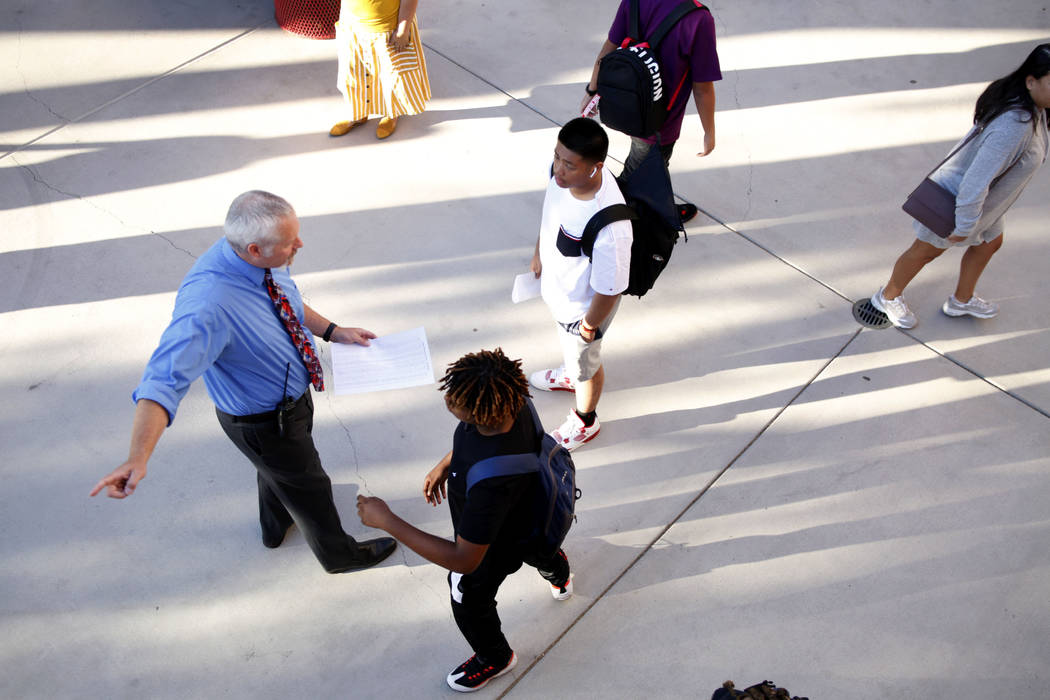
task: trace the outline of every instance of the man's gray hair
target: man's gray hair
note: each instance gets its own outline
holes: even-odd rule
[[[240,254],[244,254],[251,243],[256,243],[261,248],[263,255],[271,255],[274,246],[279,240],[278,226],[286,217],[295,215],[295,211],[288,201],[279,196],[260,190],[253,190],[244,193],[235,198],[231,204],[224,223],[224,233],[233,248]]]

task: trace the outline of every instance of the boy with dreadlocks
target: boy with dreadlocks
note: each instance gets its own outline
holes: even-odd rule
[[[539,477],[535,473],[491,477],[477,482],[467,491],[467,475],[473,465],[490,457],[539,452],[542,427],[534,424],[527,381],[521,369],[521,360],[511,360],[499,349],[469,353],[450,365],[440,384],[448,410],[460,421],[455,430],[452,449],[424,478],[423,497],[434,507],[448,498],[455,534],[454,542],[421,531],[394,514],[383,500],[358,495],[358,512],[363,524],[384,530],[428,560],[448,569],[452,609],[457,625],[476,654],[447,675],[448,686],[463,693],[478,690],[494,678],[510,671],[518,660],[502,632],[495,598],[502,581],[525,563],[535,567],[550,584],[553,598],[566,601],[573,593],[568,560],[560,548],[554,556],[538,554],[528,542],[542,511],[536,504],[545,500]]]

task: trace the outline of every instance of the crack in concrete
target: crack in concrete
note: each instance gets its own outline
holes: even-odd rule
[[[138,226],[130,225],[113,212],[99,205],[84,195],[64,190],[52,184],[43,178],[33,167],[20,163],[14,154],[11,158],[18,168],[28,172],[33,181],[42,186],[69,199],[75,199],[91,206],[115,220],[123,227],[145,231],[154,236],[163,240],[176,250],[184,253],[196,261],[197,257],[188,250],[179,246],[168,237],[155,231]]]
[[[741,221],[745,221],[749,220],[750,211],[752,207],[754,169],[754,165],[751,150],[747,148],[746,152],[747,158],[746,180],[745,195],[746,205],[741,217]]]
[[[68,118],[57,112],[47,103],[33,94],[29,87],[25,76],[21,68],[22,30],[20,19],[17,24],[17,48],[15,68],[22,82],[24,93],[28,98],[45,108],[53,116],[64,122],[69,122]],[[20,10],[16,15],[21,13]]]
[[[746,149],[747,161],[747,173],[745,193],[746,205],[741,220],[748,220],[752,204],[754,167],[751,149]],[[732,84],[733,86],[733,98],[734,104],[737,110],[743,110],[740,94],[740,71],[734,71]],[[727,34],[727,29],[723,21],[721,22],[723,34]]]
[[[196,260],[198,257],[191,252],[179,246],[165,235],[149,229],[150,234],[159,238],[168,243],[171,247],[188,255],[191,259]]]
[[[354,468],[354,472],[360,482],[362,491],[367,491],[369,495],[373,495],[368,486],[367,481],[362,474],[360,466],[360,462],[357,450],[350,430],[348,426],[336,412],[332,400],[330,393],[326,398],[326,402],[331,413],[345,433],[348,442],[350,447]]]
[[[332,398],[329,394],[327,401],[329,409],[346,435],[351,451],[355,474],[360,481],[362,493],[367,491],[368,495],[374,495],[368,486],[366,481],[361,472],[357,450],[349,427],[340,417],[334,408]],[[444,599],[445,594],[435,588],[423,577],[417,575],[408,561],[408,548],[399,542],[399,554],[402,562],[411,577],[417,580],[422,587],[439,599]]]
[[[402,561],[409,575],[414,579],[425,589],[436,598],[443,601],[447,595],[443,592],[436,589],[428,583],[425,577],[419,576],[414,572],[412,567],[408,565],[407,556],[408,548],[399,542],[399,548],[401,552]]]
[[[354,471],[361,484],[361,491],[373,495],[366,481],[361,472],[357,450],[349,428],[336,412],[332,404],[331,396],[327,400],[329,409],[346,435],[350,446],[354,465]],[[408,548],[399,542],[399,553],[401,561],[409,575],[417,581],[420,585],[437,598],[444,600],[445,593],[436,589],[423,577],[417,575],[408,561]]]
[[[25,95],[35,102],[44,107],[49,113],[63,122],[68,122],[69,120],[61,114],[57,112],[43,100],[35,96],[25,83],[25,80],[23,76],[24,91]]]
[[[51,184],[42,178],[31,166],[20,163],[15,156],[11,156],[12,160],[18,168],[22,169],[29,173],[32,179],[37,183],[47,188],[68,198],[88,201],[81,195],[65,191]]]

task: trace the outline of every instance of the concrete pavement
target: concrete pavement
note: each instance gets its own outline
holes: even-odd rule
[[[831,4],[714,6],[724,78],[718,85],[717,149],[698,160],[699,121],[691,108],[671,168],[676,191],[704,209],[652,294],[625,300],[607,344],[601,437],[576,454],[583,497],[566,548],[576,573],[574,599],[554,602],[538,575],[520,571],[501,588],[500,613],[520,666],[480,693],[490,697],[706,697],[728,677],[743,686],[769,677],[797,694],[822,699],[1041,697],[1050,678],[1049,537],[1050,316],[1042,239],[1050,219],[1050,173],[1044,167],[1009,215],[1006,241],[978,290],[1004,307],[993,320],[948,319],[938,309],[954,282],[959,253],[952,251],[925,270],[906,293],[921,322],[913,332],[859,330],[849,305],[876,290],[912,234],[899,202],[967,127],[978,92],[1050,36],[1048,9],[1018,0],[982,5],[846,2]],[[3,467],[0,695],[14,698],[449,697],[443,676],[471,653],[451,620],[443,571],[404,548],[377,569],[326,576],[295,530],[277,551],[261,547],[251,469],[222,434],[200,382],[189,392],[134,498],[119,502],[85,496],[97,479],[124,459],[133,406],[128,398],[170,314],[175,288],[195,258],[217,238],[229,200],[245,189],[264,188],[288,197],[300,214],[304,243],[293,272],[310,304],[336,320],[388,333],[425,325],[437,368],[472,350],[500,345],[532,371],[558,359],[549,317],[541,302],[509,303],[510,280],[528,265],[557,125],[571,117],[617,2],[421,3],[420,22],[435,97],[425,115],[403,119],[392,139],[376,142],[373,122],[338,140],[325,134],[340,115],[333,44],[296,38],[277,29],[267,1],[84,4],[14,0],[2,8],[0,96],[0,300]],[[400,515],[433,533],[451,534],[448,514],[421,501],[421,477],[448,448],[453,422],[433,387],[353,397],[318,394],[315,435],[349,533],[368,537],[352,506],[358,492],[383,496]],[[545,423],[556,426],[570,404],[564,395],[535,397]],[[614,134],[612,156],[623,158],[627,140]]]

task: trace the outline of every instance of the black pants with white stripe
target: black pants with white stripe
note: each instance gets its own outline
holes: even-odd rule
[[[469,574],[450,573],[448,578],[450,587],[452,611],[458,627],[477,656],[484,662],[499,668],[508,663],[513,653],[501,629],[501,624],[496,608],[496,595],[505,578],[516,571],[525,563],[536,568],[542,577],[554,585],[563,586],[570,574],[570,567],[564,552],[560,550],[552,556],[530,555],[526,556],[520,551],[490,548],[478,568]]]

